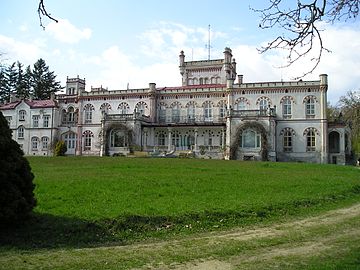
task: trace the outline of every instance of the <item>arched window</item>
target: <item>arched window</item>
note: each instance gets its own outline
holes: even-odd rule
[[[340,151],[340,134],[336,131],[331,131],[329,134],[329,152],[332,153],[339,153]],[[345,139],[347,139],[346,136]]]
[[[201,85],[205,84],[203,82],[203,78],[199,78],[199,84]]]
[[[85,123],[92,123],[92,113],[95,109],[93,105],[91,104],[87,104],[84,106],[85,116]]]
[[[238,106],[236,106],[236,110],[242,110],[240,111],[245,110],[246,110],[246,104],[244,100],[239,101],[236,105]]]
[[[75,111],[73,107],[69,107],[68,109],[67,116],[67,122],[70,123],[74,123],[75,121]]]
[[[284,100],[283,98],[283,117],[286,118],[291,118],[292,110],[292,102],[289,98],[285,98]]]
[[[69,132],[64,135],[63,136],[63,137],[65,144],[66,145],[68,150],[73,149],[75,149],[76,143],[76,133],[72,132]]]
[[[25,121],[26,113],[26,111],[24,110],[20,110],[19,113],[19,121]]]
[[[83,134],[84,140],[84,150],[87,151],[91,150],[92,144],[92,137],[94,136],[92,132],[88,130],[86,130],[86,132],[85,130]]]
[[[41,138],[42,148],[42,150],[48,150],[49,144],[48,146],[49,142],[49,138],[45,136]]]
[[[102,113],[108,113],[111,109],[111,105],[108,103],[103,103],[100,107],[101,114]]]
[[[119,104],[118,109],[120,112],[120,114],[129,114],[129,105],[125,102],[123,102]]]
[[[17,138],[20,139],[24,139],[24,126],[19,126],[17,130]]]
[[[187,119],[191,121],[195,120],[195,104],[191,103],[189,105],[188,103],[187,110]]]
[[[283,151],[286,152],[292,152],[293,148],[292,132],[289,130],[288,130],[284,132],[283,137]]]
[[[160,104],[158,108],[158,114],[159,122],[166,122],[166,106],[164,104]]]
[[[261,115],[265,115],[268,108],[268,101],[266,99],[262,99],[259,101],[259,105],[260,113]]]
[[[139,113],[140,116],[146,115],[145,114],[146,111],[144,110],[147,108],[147,104],[144,102],[141,102],[137,103],[135,108],[137,113]]]
[[[306,100],[306,117],[309,118],[314,118],[315,114],[315,102],[314,98],[311,97]]]
[[[110,133],[110,147],[127,147],[128,145],[128,138],[126,130],[120,129],[112,129]]]
[[[181,138],[180,133],[176,131],[172,133],[172,145],[176,146],[174,147],[178,147],[180,146]]]
[[[213,115],[212,110],[212,106],[211,102],[206,102],[203,104],[204,110],[204,120],[207,121],[212,121],[213,119],[212,120]]]
[[[193,85],[193,79],[189,78],[188,81],[188,85]]]
[[[174,123],[180,122],[180,105],[178,104],[173,104],[172,109],[172,122],[176,122]]]
[[[193,80],[193,85],[198,85],[198,80],[199,79],[195,78]]]
[[[31,147],[33,151],[37,151],[38,150],[39,138],[37,137],[32,137],[31,140]]]
[[[158,145],[161,146],[165,146],[165,134],[164,132],[160,132],[158,135]]]
[[[315,151],[315,145],[316,147],[315,142],[316,142],[315,133],[313,129],[310,129],[306,134],[306,138],[307,146],[306,150],[309,152],[311,152]]]
[[[227,106],[225,101],[220,101],[219,104],[219,116],[220,118],[224,118],[226,116]]]
[[[251,129],[248,129],[243,131],[240,137],[240,146],[243,148],[260,148],[261,144],[261,137],[258,133]]]

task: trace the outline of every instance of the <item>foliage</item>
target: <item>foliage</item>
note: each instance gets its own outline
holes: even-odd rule
[[[24,72],[23,64],[19,62],[15,62],[8,66],[0,69],[0,103],[5,103],[10,101],[12,95],[13,95],[19,98],[27,98],[31,97],[35,99],[49,99],[53,93],[61,89],[60,82],[56,81],[56,76],[54,72],[50,72],[48,67],[43,59],[39,59],[34,65],[33,71],[30,66],[27,66]]]
[[[342,116],[340,108],[338,106],[334,106],[332,105],[328,102],[326,109],[327,120],[330,122],[337,122],[341,121]]]
[[[35,186],[33,183],[34,176],[31,171],[28,161],[23,157],[23,153],[19,146],[11,137],[11,131],[8,126],[7,122],[2,113],[0,112],[0,180],[1,187],[0,192],[0,224],[17,222],[21,221],[28,216],[37,203],[33,193]]]
[[[55,150],[54,152],[55,156],[64,156],[67,150],[67,147],[64,141],[59,140],[59,142],[58,140],[55,146]]]
[[[287,51],[287,66],[291,65],[298,60],[309,54],[312,50],[317,50],[317,56],[311,59],[314,63],[311,69],[304,73],[301,77],[305,76],[315,70],[319,63],[324,51],[330,51],[324,46],[321,34],[322,30],[319,23],[324,20],[333,23],[339,21],[344,21],[357,17],[359,13],[360,0],[340,0],[322,1],[314,0],[308,1],[300,0],[293,3],[282,0],[269,0],[269,6],[263,9],[252,9],[261,14],[261,21],[258,27],[265,29],[278,27],[285,31],[282,34],[276,37],[265,46],[258,50],[263,53],[273,49],[283,49]]]
[[[268,159],[268,150],[267,133],[265,129],[262,125],[258,123],[253,121],[254,122],[246,122],[239,126],[236,130],[235,138],[237,138],[233,143],[231,146],[230,152],[230,158],[233,159],[237,159],[237,154],[240,148],[239,147],[241,140],[239,139],[243,132],[247,129],[251,129],[261,134],[261,155],[262,161],[267,161]]]
[[[352,145],[355,152],[360,153],[360,91],[350,91],[344,96],[340,97],[339,104],[341,110],[342,116],[347,124],[349,125],[352,131]]]
[[[54,93],[59,90],[61,89],[61,87],[60,82],[56,81],[56,75],[54,75],[54,72],[50,72],[48,67],[43,59],[40,58],[34,65],[32,72],[32,77],[33,81],[32,86],[33,86],[33,90],[32,94],[35,99],[50,99],[52,93]]]

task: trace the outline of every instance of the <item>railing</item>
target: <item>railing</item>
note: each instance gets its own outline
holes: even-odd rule
[[[198,123],[196,124],[203,123],[210,123],[208,124],[214,123],[216,124],[225,123],[225,117],[222,117],[218,115],[210,116],[212,117],[202,115],[186,116],[182,116],[172,115],[174,116],[159,117],[158,119],[158,123],[175,124],[193,124]]]
[[[274,108],[269,108],[271,109],[261,110],[232,110],[231,112],[231,116],[235,118],[240,118],[255,117],[274,116],[276,116],[276,113]]]
[[[121,121],[132,120],[134,119],[134,115],[132,114],[105,114],[105,117],[104,117],[106,121]]]

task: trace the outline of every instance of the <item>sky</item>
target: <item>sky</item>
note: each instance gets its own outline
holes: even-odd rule
[[[283,30],[279,29],[263,30],[259,28],[260,16],[249,8],[265,8],[268,2],[264,0],[227,0],[223,1],[205,0],[184,0],[180,1],[158,0],[140,0],[134,1],[104,0],[44,0],[47,11],[60,22],[56,23],[46,18],[42,19],[45,31],[40,25],[37,9],[39,0],[0,0],[0,60],[4,65],[19,61],[25,65],[33,65],[40,57],[45,60],[51,71],[55,72],[59,81],[65,86],[67,76],[85,78],[87,90],[101,86],[110,90],[117,90],[129,88],[146,88],[150,82],[160,87],[181,85],[178,57],[181,50],[185,53],[186,61],[208,59],[209,24],[211,45],[210,58],[215,59],[223,58],[224,47],[230,47],[237,62],[237,74],[244,74],[244,82],[285,81],[294,79],[312,68],[311,55],[290,68],[278,68],[286,63],[285,52],[277,51],[261,54],[256,50],[277,36]],[[318,80],[320,74],[328,74],[329,83],[328,100],[334,105],[346,92],[360,89],[360,27],[359,18],[345,22],[321,23],[322,35],[325,46],[332,53],[325,53],[318,68],[311,74],[307,75],[303,80]]]

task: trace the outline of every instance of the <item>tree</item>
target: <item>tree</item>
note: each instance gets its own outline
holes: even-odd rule
[[[67,147],[64,141],[58,141],[55,146],[55,156],[64,156],[67,150]]]
[[[344,96],[340,97],[339,103],[344,121],[351,127],[352,141],[353,148],[355,152],[360,153],[360,91],[350,91]]]
[[[5,102],[9,102],[11,98],[12,95],[16,93],[17,72],[16,69],[16,64],[15,62],[9,66],[5,68],[4,88],[4,90],[2,94],[2,98]]]
[[[7,102],[6,98],[7,94],[7,86],[5,70],[2,68],[0,68],[0,104]]]
[[[28,68],[24,74],[23,68],[23,64],[18,61],[17,62],[17,67],[16,78],[15,89],[16,97],[23,98],[29,98],[30,94],[31,82],[30,77],[31,79],[31,73],[28,73]]]
[[[32,71],[32,93],[31,93],[34,99],[48,99],[50,98],[52,93],[54,93],[62,88],[59,81],[56,81],[56,75],[54,75],[54,72],[50,72],[48,67],[43,59],[40,58],[34,65],[34,67]]]
[[[341,116],[340,118],[341,114],[342,116],[340,108],[338,106],[334,106],[332,105],[328,102],[326,109],[327,119],[328,121],[333,122],[340,121]]]
[[[283,49],[287,51],[287,63],[285,67],[290,66],[301,58],[306,57],[313,49],[317,50],[316,56],[311,59],[313,62],[312,68],[299,77],[302,77],[314,71],[320,62],[323,52],[329,50],[324,46],[319,22],[324,21],[333,23],[337,21],[346,21],[349,19],[355,18],[359,15],[360,0],[332,0],[328,1],[324,0],[299,0],[291,6],[292,1],[276,0],[270,0],[270,5],[264,9],[252,9],[261,14],[261,21],[258,27],[265,29],[278,27],[285,32],[272,40],[265,46],[258,49],[262,54],[273,49]]]
[[[45,31],[45,26],[43,25],[42,18],[45,17],[49,18],[49,19],[58,23],[58,20],[53,17],[52,16],[46,9],[44,4],[44,0],[39,0],[38,10],[38,14],[40,23],[40,25]]]
[[[1,111],[0,114],[0,182],[1,187],[0,192],[0,224],[5,224],[22,221],[29,215],[36,204],[36,200],[33,193],[35,185],[33,183],[34,174],[33,176],[30,166],[27,160],[23,157],[23,153],[18,144],[11,138],[11,131],[9,128],[6,120]]]

